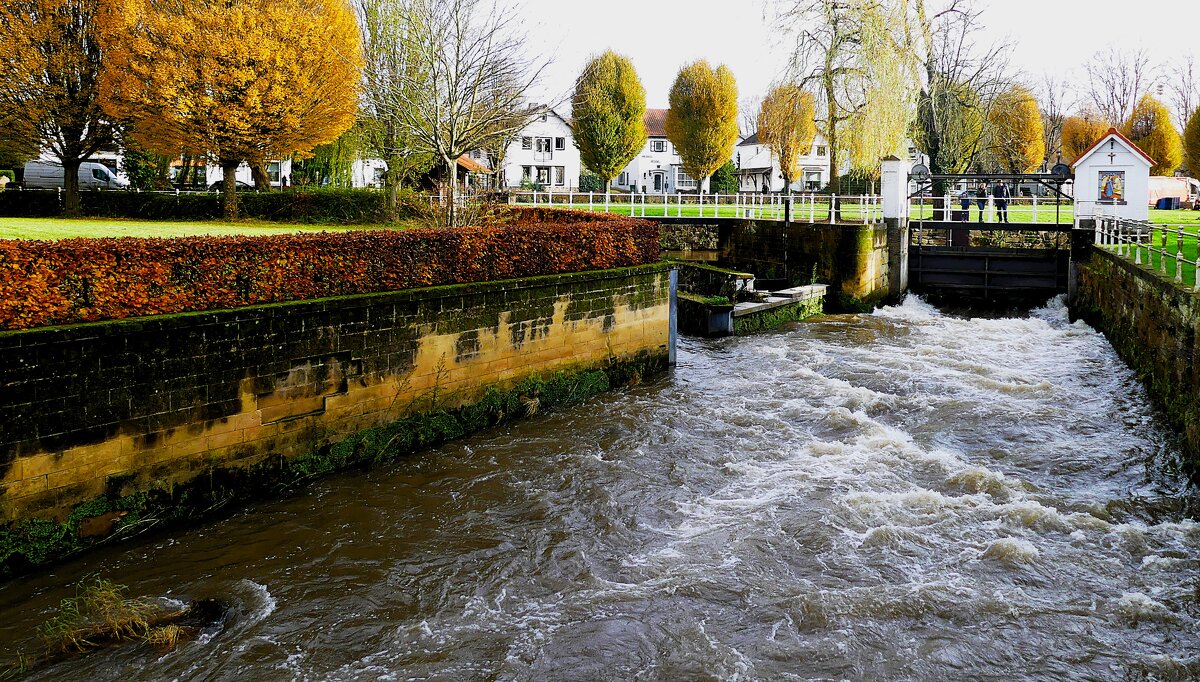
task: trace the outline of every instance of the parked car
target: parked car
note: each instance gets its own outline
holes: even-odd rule
[[[251,191],[256,190],[254,186],[239,180],[235,180],[236,191],[240,192],[245,191]],[[211,183],[208,188],[210,192],[219,192],[223,191],[223,181],[218,180],[218,181]]]
[[[130,186],[128,180],[99,162],[82,162],[78,170],[79,186],[81,190],[114,189],[126,189]],[[44,161],[32,161],[25,164],[23,186],[29,189],[46,189],[65,188],[64,168],[56,163]]]

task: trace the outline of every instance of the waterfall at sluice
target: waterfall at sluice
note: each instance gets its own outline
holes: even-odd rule
[[[543,414],[371,470],[329,477],[286,499],[263,502],[198,529],[113,547],[0,587],[0,636],[8,650],[36,647],[34,630],[85,575],[98,574],[128,585],[132,594],[181,599],[215,596],[234,605],[225,621],[168,654],[145,645],[108,649],[34,672],[34,680],[368,680],[1033,679],[1200,679],[1200,536],[1193,489],[1180,471],[1179,450],[1137,380],[1101,335],[1082,323],[1070,323],[1059,300],[1022,318],[976,319],[948,316],[913,298],[870,315],[832,316],[757,337],[683,341],[673,374],[560,413]]]

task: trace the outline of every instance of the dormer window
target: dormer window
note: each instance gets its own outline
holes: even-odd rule
[[[654,152],[661,153],[666,151],[666,142],[663,140],[651,140],[651,151]]]

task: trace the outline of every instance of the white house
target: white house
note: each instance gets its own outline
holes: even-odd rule
[[[1142,221],[1148,220],[1149,176],[1154,160],[1113,127],[1098,141],[1086,150],[1071,164],[1075,172],[1074,190],[1076,218],[1091,218],[1098,214]]]
[[[551,108],[542,108],[539,114],[522,129],[508,145],[498,184],[505,187],[517,188],[526,180],[538,183],[548,190],[572,190],[578,188],[582,169],[579,150],[574,141],[573,132],[569,121]],[[481,152],[472,152],[471,157],[486,164],[486,155]]]
[[[612,186],[636,192],[671,194],[698,191],[698,182],[683,171],[681,158],[666,136],[665,123],[668,109],[647,109],[644,120],[648,138],[644,147],[617,177]]]
[[[760,142],[757,132],[744,139],[735,147],[734,158],[740,190],[744,192],[779,192],[784,190],[784,180],[778,160],[771,152],[768,146]],[[800,157],[798,177],[793,180],[791,187],[793,191],[808,192],[818,190],[828,184],[830,173],[830,160],[827,143],[821,135],[817,134],[808,152]]]

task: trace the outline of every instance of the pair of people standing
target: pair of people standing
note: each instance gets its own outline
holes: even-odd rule
[[[980,183],[973,192],[970,188],[964,188],[959,195],[964,221],[969,221],[970,204],[973,196],[977,205],[979,214],[978,222],[984,222],[984,212],[987,206],[988,190],[984,183]],[[997,212],[997,222],[1008,223],[1008,205],[1011,194],[1006,184],[1002,181],[995,188],[992,196],[995,200]]]

